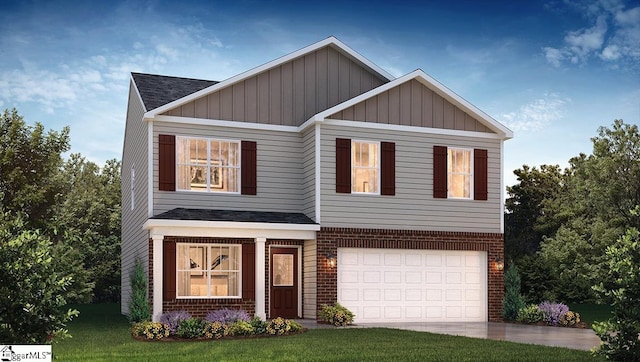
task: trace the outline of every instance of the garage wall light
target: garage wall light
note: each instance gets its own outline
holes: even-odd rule
[[[498,271],[502,271],[504,268],[504,263],[503,259],[499,256],[495,259],[495,266]]]
[[[337,257],[333,252],[329,252],[327,255],[327,262],[329,267],[333,269],[334,268],[336,267],[337,261]]]

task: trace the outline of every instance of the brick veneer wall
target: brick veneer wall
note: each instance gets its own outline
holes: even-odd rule
[[[336,254],[339,247],[402,249],[487,251],[488,301],[488,321],[502,321],[502,301],[504,293],[503,272],[496,270],[494,262],[498,256],[504,260],[504,247],[503,234],[497,233],[480,233],[458,232],[395,230],[340,228],[322,228],[317,234],[317,250],[318,270],[317,281],[318,285],[317,304],[319,313],[322,304],[332,304],[337,301],[337,268],[332,269],[328,267],[326,255],[331,252]]]
[[[183,310],[188,312],[195,317],[203,317],[210,311],[224,308],[235,309],[242,309],[252,316],[255,314],[255,299],[204,299],[175,299],[168,301],[163,301],[163,312]],[[297,245],[302,246],[304,242],[301,240],[278,240],[268,239],[265,244],[265,303],[267,315],[269,315],[269,250],[269,246],[288,246]],[[236,239],[177,237],[169,236],[165,236],[164,240],[180,243],[211,243],[236,244],[255,243],[254,239]],[[153,310],[153,240],[149,238],[149,283],[148,290],[150,309]],[[301,279],[298,283],[304,283]]]

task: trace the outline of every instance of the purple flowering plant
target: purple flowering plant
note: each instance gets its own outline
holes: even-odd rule
[[[561,318],[569,311],[569,307],[562,303],[558,303],[554,302],[544,301],[537,306],[542,311],[543,315],[543,321],[550,325],[556,326],[561,323]]]
[[[185,311],[171,311],[162,314],[160,318],[160,323],[166,324],[169,328],[170,334],[176,334],[178,327],[180,322],[184,320],[192,318],[191,314]]]
[[[205,320],[212,323],[215,322],[219,322],[223,324],[230,324],[240,320],[244,321],[249,322],[250,318],[248,314],[245,310],[239,309],[231,309],[223,308],[223,309],[212,311],[206,315]]]

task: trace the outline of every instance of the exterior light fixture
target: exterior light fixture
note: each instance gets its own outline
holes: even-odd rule
[[[337,256],[333,252],[329,252],[327,255],[327,262],[329,267],[333,269],[334,268],[336,267],[337,261]]]
[[[495,259],[495,266],[498,271],[502,271],[504,268],[504,263],[503,259],[499,256]]]

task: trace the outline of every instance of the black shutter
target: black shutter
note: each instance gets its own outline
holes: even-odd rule
[[[254,141],[241,141],[241,194],[246,195],[257,195],[257,143]]]
[[[175,135],[160,135],[159,137],[158,161],[159,169],[158,167],[159,177],[159,190],[164,191],[175,191],[176,187],[175,183],[176,181],[176,156]]]
[[[488,153],[486,149],[474,149],[474,200],[488,200]]]
[[[336,138],[336,193],[351,193],[351,139],[346,139]]]
[[[391,142],[381,142],[381,195],[395,195],[395,143]]]
[[[447,172],[447,147],[441,146],[434,146],[433,149],[433,198],[448,198]]]

